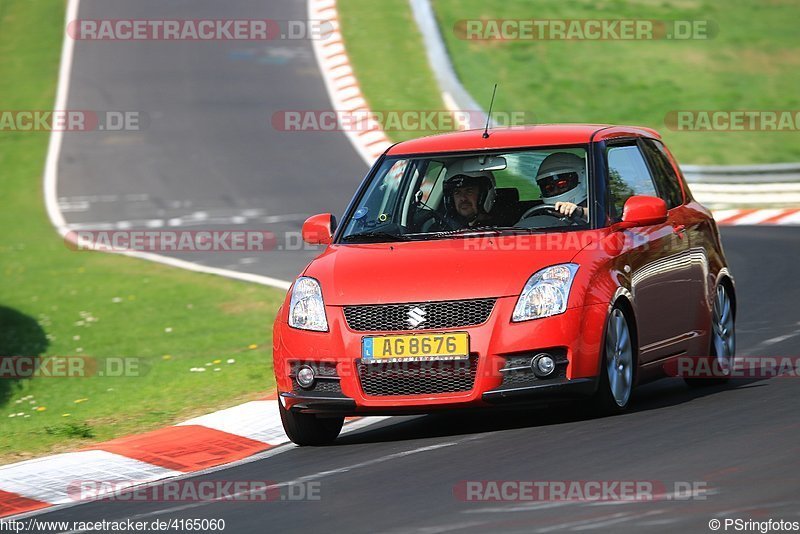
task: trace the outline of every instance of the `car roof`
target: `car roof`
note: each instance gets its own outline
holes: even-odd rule
[[[660,139],[660,135],[653,129],[635,126],[620,126],[596,124],[542,124],[489,129],[489,138],[483,138],[483,129],[466,130],[429,136],[401,142],[389,147],[385,153],[389,155],[401,155],[522,148],[540,146],[553,146],[586,144],[592,141],[600,141],[620,137],[646,137]]]

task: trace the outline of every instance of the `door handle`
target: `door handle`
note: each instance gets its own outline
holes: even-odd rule
[[[674,225],[673,228],[674,233],[678,235],[681,239],[683,238],[686,230],[686,226],[681,224],[677,225]]]

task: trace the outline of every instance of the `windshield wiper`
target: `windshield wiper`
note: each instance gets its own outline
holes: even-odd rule
[[[490,226],[483,226],[469,227],[453,230],[441,232],[437,232],[436,235],[446,236],[459,235],[474,233],[491,233],[500,234],[504,232],[511,231],[530,233],[535,232],[535,229],[512,226]]]
[[[390,241],[407,241],[410,239],[405,236],[382,231],[371,231],[360,233],[352,234],[345,236],[340,240],[343,242],[351,242],[363,239],[367,240]]]

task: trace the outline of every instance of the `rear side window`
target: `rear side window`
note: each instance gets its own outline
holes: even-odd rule
[[[683,204],[683,195],[674,169],[666,155],[662,143],[647,139],[643,140],[644,150],[650,163],[659,195],[667,204],[668,210]]]
[[[637,145],[629,146],[612,146],[607,149],[609,188],[609,214],[613,220],[618,220],[622,216],[624,204],[630,196],[639,195],[658,196],[650,173],[646,163]]]

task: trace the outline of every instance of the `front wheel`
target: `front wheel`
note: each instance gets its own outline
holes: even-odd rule
[[[300,446],[310,446],[327,445],[334,442],[340,432],[344,422],[344,417],[337,417],[323,418],[313,414],[306,414],[287,410],[278,399],[280,415],[284,430],[291,441]]]
[[[634,346],[628,321],[621,309],[615,306],[609,315],[606,326],[605,339],[598,390],[592,399],[592,408],[601,415],[611,415],[625,411],[629,405],[633,386],[635,360],[634,353]]]

